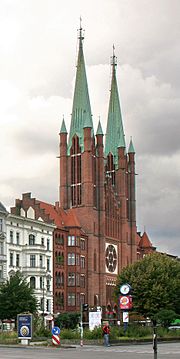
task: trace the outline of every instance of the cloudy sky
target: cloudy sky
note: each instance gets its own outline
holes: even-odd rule
[[[0,0],[0,151],[1,155],[0,188],[0,201],[8,208],[14,204],[15,198],[20,198],[23,192],[31,192],[36,198],[53,203],[58,199],[59,168],[58,163],[58,135],[62,119],[64,114],[67,129],[69,130],[77,55],[77,33],[80,15],[82,19],[82,25],[85,30],[84,50],[91,105],[95,130],[100,115],[104,132],[106,128],[110,83],[110,59],[113,43],[118,61],[117,75],[127,147],[131,136],[136,150],[137,192],[137,220],[138,230],[143,232],[145,228],[154,246],[163,251],[180,256],[180,44],[180,0],[98,0],[84,1],[38,0]]]

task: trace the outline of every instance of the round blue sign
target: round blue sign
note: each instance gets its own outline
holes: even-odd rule
[[[59,335],[60,333],[60,328],[56,326],[52,328],[52,334],[55,335]]]

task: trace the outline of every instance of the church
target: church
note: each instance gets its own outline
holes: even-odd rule
[[[83,31],[80,25],[78,37],[79,44],[70,129],[68,134],[66,127],[66,122],[64,118],[61,125],[59,137],[59,164],[60,170],[59,199],[54,205],[32,198],[30,193],[23,194],[22,200],[17,200],[15,205],[10,212],[20,216],[23,212],[25,217],[31,207],[34,211],[34,219],[55,224],[53,235],[53,281],[54,313],[70,311],[80,311],[80,305],[86,303],[91,307],[103,306],[113,311],[114,305],[113,293],[116,283],[117,275],[121,272],[122,268],[133,263],[155,249],[152,245],[146,233],[142,236],[137,232],[136,217],[136,189],[135,150],[131,139],[127,149],[126,144],[116,75],[117,67],[117,60],[113,49],[111,61],[111,84],[105,137],[99,120],[97,130],[94,129],[88,86],[83,48]]]

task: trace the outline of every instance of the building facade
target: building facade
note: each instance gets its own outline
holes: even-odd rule
[[[53,232],[55,227],[52,222],[44,222],[39,211],[38,216],[35,216],[35,210],[28,202],[29,194],[24,194],[24,206],[20,206],[20,202],[16,201],[17,207],[12,208],[10,213],[6,219],[6,235],[7,257],[7,278],[13,275],[16,271],[20,271],[25,277],[33,289],[39,304],[39,313],[43,315],[45,320],[47,315],[53,314]]]
[[[23,194],[21,200],[17,199],[15,205],[11,210],[14,219],[8,221],[8,232],[9,250],[8,267],[13,270],[14,260],[22,266],[22,271],[30,277],[32,282],[38,277],[38,289],[42,290],[40,279],[47,271],[47,266],[41,268],[40,264],[45,263],[50,255],[48,248],[43,246],[42,239],[42,228],[48,239],[45,227],[49,228],[52,238],[53,250],[52,272],[47,272],[51,280],[51,291],[53,287],[53,313],[72,311],[80,311],[81,304],[88,303],[90,307],[103,306],[111,312],[115,307],[113,293],[116,283],[117,275],[121,272],[122,268],[142,258],[146,254],[155,250],[148,238],[146,233],[141,237],[137,231],[136,223],[135,172],[135,150],[131,139],[127,150],[116,75],[117,61],[114,51],[111,60],[111,84],[105,141],[100,120],[95,134],[90,102],[83,49],[83,33],[81,27],[79,33],[79,43],[76,76],[73,100],[70,130],[68,135],[64,117],[59,134],[60,139],[59,146],[60,175],[59,192],[59,201],[54,205],[32,198],[30,193]],[[11,240],[11,231],[17,232],[17,222],[23,229],[22,236],[22,248],[17,250]],[[36,268],[31,266],[34,254],[39,262]],[[31,229],[31,221],[38,221],[39,227],[32,223]],[[22,258],[18,260],[17,255],[22,253]],[[30,222],[24,224],[28,217]],[[44,260],[39,259],[43,255]],[[39,296],[42,300],[42,292]]]
[[[62,209],[68,213],[72,211],[87,237],[87,271],[86,275],[87,287],[87,294],[85,301],[91,306],[99,305],[113,307],[112,295],[118,273],[126,266],[137,260],[137,250],[139,238],[137,235],[136,220],[135,175],[135,153],[133,144],[131,139],[128,151],[126,147],[116,74],[117,61],[113,50],[111,65],[112,70],[111,85],[105,143],[104,144],[102,127],[100,121],[95,136],[90,102],[83,49],[83,34],[81,27],[79,33],[79,47],[70,129],[69,135],[66,129],[65,120],[63,119],[60,132],[60,197],[59,202]]]
[[[6,218],[8,214],[7,210],[6,209],[2,203],[0,201],[0,283],[3,283],[7,278],[7,253],[6,236]]]

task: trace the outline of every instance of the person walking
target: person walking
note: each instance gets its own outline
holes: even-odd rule
[[[103,329],[104,344],[104,346],[108,347],[110,346],[109,342],[110,328],[108,324],[106,323],[103,327],[102,331]]]

